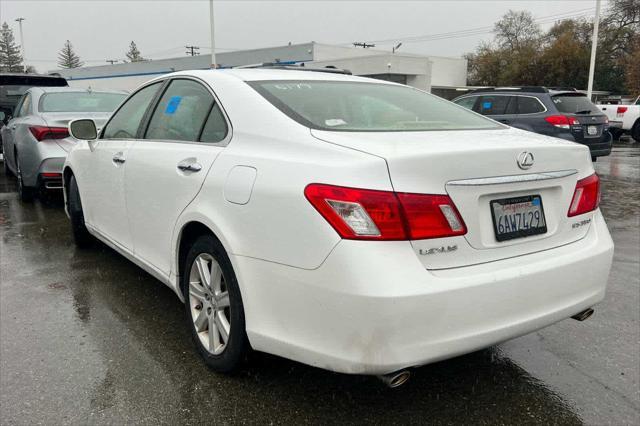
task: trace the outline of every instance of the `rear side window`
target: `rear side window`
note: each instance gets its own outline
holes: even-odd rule
[[[540,113],[545,111],[545,107],[542,105],[538,99],[531,97],[517,96],[518,108],[518,114],[529,114]]]
[[[508,107],[514,97],[510,96],[504,96],[500,95],[488,96],[486,95],[481,97],[479,102],[476,106],[476,112],[489,116],[494,115],[502,115],[512,113],[513,109]]]
[[[470,110],[473,109],[475,103],[477,98],[476,96],[471,96],[469,97],[463,98],[455,101],[455,103]]]
[[[202,129],[214,103],[214,99],[210,92],[201,84],[192,80],[176,79],[171,82],[161,98],[153,113],[144,139],[188,141],[198,141]]]
[[[142,119],[146,110],[161,86],[160,81],[144,88],[133,94],[113,116],[106,126],[102,138],[105,139],[126,139],[135,138]]]
[[[216,143],[222,141],[226,137],[228,130],[227,124],[223,114],[217,103],[215,103],[212,108],[206,122],[199,140],[203,142]]]
[[[600,113],[599,109],[585,96],[581,94],[564,94],[560,95],[552,96],[552,100],[558,111],[563,113],[576,114],[583,114]]]

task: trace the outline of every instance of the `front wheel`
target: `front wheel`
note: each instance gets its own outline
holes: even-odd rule
[[[75,176],[72,175],[69,181],[69,186],[67,198],[67,207],[71,222],[72,231],[74,242],[77,246],[83,248],[91,245],[93,238],[85,226],[84,217],[80,196]]]
[[[187,323],[198,351],[207,365],[216,371],[226,373],[237,369],[247,354],[249,345],[245,330],[245,322],[243,305],[236,277],[229,259],[222,245],[212,236],[206,235],[198,238],[189,251],[182,269],[182,286],[185,302]]]

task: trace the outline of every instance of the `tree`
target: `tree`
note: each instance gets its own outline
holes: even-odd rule
[[[493,43],[481,43],[475,52],[466,55],[468,62],[468,85],[522,85],[566,86],[586,89],[588,79],[593,23],[584,19],[569,19],[556,22],[546,33],[542,33],[532,16],[526,12],[517,12],[509,10],[494,26],[495,39]],[[640,51],[640,0],[610,0],[607,11],[601,20],[595,70],[594,89],[623,94],[633,93],[640,84],[638,73]]]
[[[129,51],[125,54],[130,63],[131,62],[138,62],[143,61],[145,60],[138,49],[136,43],[132,40],[129,47]]]
[[[68,68],[68,69],[80,67],[84,64],[81,62],[79,56],[76,54],[70,41],[66,39],[64,46],[61,50],[58,55],[58,65],[63,68]]]
[[[517,51],[526,46],[530,46],[539,40],[541,33],[540,29],[530,12],[524,11],[517,12],[510,9],[494,26],[494,30],[496,41],[501,48]]]
[[[20,47],[16,45],[12,30],[11,30],[5,21],[2,25],[0,32],[0,69],[6,72],[23,72],[22,62],[24,60],[20,54]]]

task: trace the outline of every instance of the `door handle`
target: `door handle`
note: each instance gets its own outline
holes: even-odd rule
[[[123,152],[118,152],[113,156],[112,161],[116,164],[121,164],[125,163],[126,160],[125,160]]]
[[[198,172],[202,170],[202,166],[194,159],[187,159],[178,163],[177,168],[182,171]]]

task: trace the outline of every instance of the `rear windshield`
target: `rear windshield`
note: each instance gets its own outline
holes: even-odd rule
[[[582,114],[600,113],[599,109],[584,95],[578,95],[566,94],[564,95],[557,95],[552,97],[552,100],[558,110],[563,113]]]
[[[496,123],[445,100],[410,87],[398,85],[355,82],[316,81],[306,80],[304,81],[264,81],[248,82],[251,86],[275,106],[294,120],[310,128],[335,131],[419,131],[442,130],[484,129],[493,129],[502,127]]]
[[[40,99],[39,111],[43,112],[112,112],[126,98],[127,94],[113,93],[89,92],[60,92],[56,93],[46,93]]]

